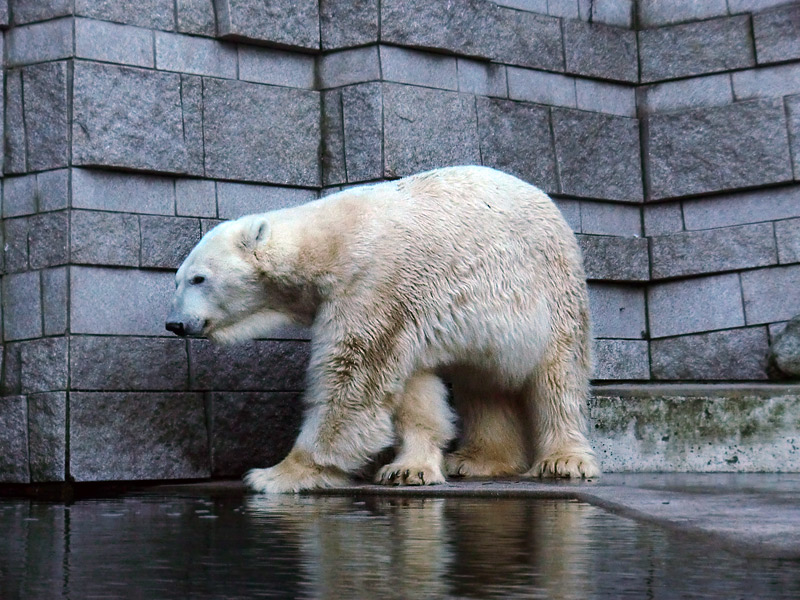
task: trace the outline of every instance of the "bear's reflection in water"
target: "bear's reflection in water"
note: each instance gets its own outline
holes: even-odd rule
[[[586,551],[589,532],[586,520],[599,510],[583,503],[562,500],[533,502],[513,498],[497,499],[459,499],[396,497],[363,497],[357,500],[341,497],[303,498],[279,496],[252,496],[245,501],[249,515],[280,519],[282,533],[297,536],[295,541],[303,556],[304,579],[313,589],[308,590],[310,596],[318,598],[421,598],[444,597],[501,598],[519,597],[586,598],[591,592],[585,574],[591,571]]]

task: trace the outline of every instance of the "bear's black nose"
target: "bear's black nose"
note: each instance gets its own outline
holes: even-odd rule
[[[183,322],[181,322],[170,321],[166,323],[166,329],[174,333],[179,336],[184,337],[186,334]]]

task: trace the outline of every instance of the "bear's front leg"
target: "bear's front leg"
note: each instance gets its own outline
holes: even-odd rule
[[[303,490],[333,487],[347,485],[348,479],[347,474],[335,467],[316,464],[309,453],[302,449],[295,447],[283,461],[271,468],[259,469],[252,469],[244,477],[245,484],[256,492],[265,493],[295,493]]]

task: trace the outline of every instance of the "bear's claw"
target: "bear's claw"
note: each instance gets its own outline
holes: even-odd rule
[[[386,485],[433,485],[446,482],[440,468],[433,468],[428,466],[422,467],[407,467],[394,463],[385,466],[380,469],[376,475],[375,480],[376,483]]]
[[[526,476],[545,478],[594,478],[599,477],[600,471],[595,458],[591,454],[576,453],[574,454],[568,454],[552,455],[545,458],[536,463],[526,474]]]

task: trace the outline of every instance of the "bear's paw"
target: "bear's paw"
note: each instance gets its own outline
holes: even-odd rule
[[[596,459],[592,454],[583,452],[553,453],[539,461],[527,472],[525,476],[544,478],[574,478],[574,479],[599,477],[600,471]]]
[[[395,462],[386,465],[379,469],[375,477],[375,482],[379,484],[388,485],[432,485],[445,483],[445,478],[439,465],[437,464],[408,464],[404,462]]]
[[[261,493],[295,493],[306,490],[345,486],[349,483],[347,476],[341,471],[335,468],[318,465],[310,461],[304,453],[300,455],[294,451],[280,463],[273,467],[262,469],[251,469],[244,477],[244,482],[251,490]]]

